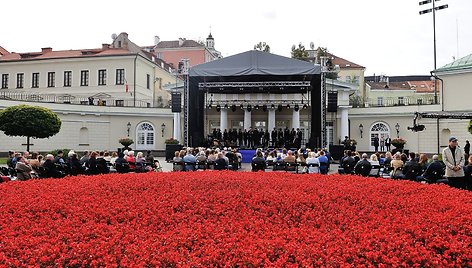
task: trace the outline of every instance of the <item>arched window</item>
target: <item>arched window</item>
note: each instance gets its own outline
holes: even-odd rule
[[[374,143],[374,138],[378,138],[379,140],[379,145],[382,145],[383,141],[388,137],[392,138],[390,135],[390,128],[385,123],[381,122],[375,122],[370,129],[370,137],[369,135],[370,143],[370,150],[373,151],[375,150]],[[386,148],[381,148],[381,146],[379,146],[378,150],[383,151],[381,150]]]
[[[154,149],[155,139],[155,129],[152,124],[147,122],[142,122],[144,123],[139,124],[137,128],[136,135],[136,149],[142,150],[153,149]]]
[[[81,127],[79,131],[79,146],[88,146],[89,144],[89,132],[87,127]]]

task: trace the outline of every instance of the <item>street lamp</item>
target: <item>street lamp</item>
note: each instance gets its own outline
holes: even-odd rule
[[[395,126],[395,127],[397,134],[397,138],[399,138],[399,134],[400,126],[398,122],[397,122]]]
[[[435,14],[437,10],[440,10],[448,8],[447,4],[436,7],[435,2],[440,0],[423,0],[419,2],[419,6],[427,4],[432,3],[432,8],[427,9],[420,11],[419,12],[420,15],[426,14],[432,12],[433,14],[433,32],[434,52],[434,70],[438,69],[437,68],[436,63],[436,39]],[[437,93],[436,87],[435,89],[435,96],[434,94],[435,104],[439,103],[438,102]]]
[[[129,137],[131,127],[131,123],[129,121],[127,124],[127,136]]]
[[[164,132],[166,127],[165,123],[162,123],[161,128],[162,133],[162,137],[164,137]]]
[[[361,138],[363,138],[363,125],[361,124],[360,123],[359,127]]]

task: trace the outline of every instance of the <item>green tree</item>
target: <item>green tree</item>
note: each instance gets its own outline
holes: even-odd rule
[[[301,60],[308,61],[308,57],[309,55],[308,51],[306,51],[305,47],[300,43],[299,42],[298,48],[294,45],[292,46],[292,50],[291,54],[292,58],[298,59]]]
[[[61,126],[61,121],[57,115],[49,109],[43,107],[24,105],[20,105],[16,106],[12,106],[0,111],[0,130],[9,136],[27,136],[27,149],[29,152],[30,142],[30,138],[47,138],[59,133]]]
[[[266,52],[270,52],[270,46],[265,42],[259,42],[258,44],[254,45],[254,50],[258,50]]]

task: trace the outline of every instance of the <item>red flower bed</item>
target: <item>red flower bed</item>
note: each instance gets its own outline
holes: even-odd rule
[[[250,267],[285,266],[290,267],[335,266],[371,266],[472,267],[472,193],[438,185],[425,185],[409,182],[336,175],[300,175],[280,173],[210,172],[178,173],[114,174],[100,176],[4,183],[0,185],[0,267],[38,266],[81,267],[144,267],[148,266],[181,267],[239,266]]]

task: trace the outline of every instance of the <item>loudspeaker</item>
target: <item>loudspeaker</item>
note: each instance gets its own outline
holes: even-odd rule
[[[337,112],[337,104],[338,96],[337,92],[331,91],[333,92],[328,92],[327,98],[328,96],[327,103],[327,111],[330,112]]]
[[[172,112],[175,113],[180,113],[182,111],[181,106],[181,93],[179,92],[172,92],[171,99]]]

